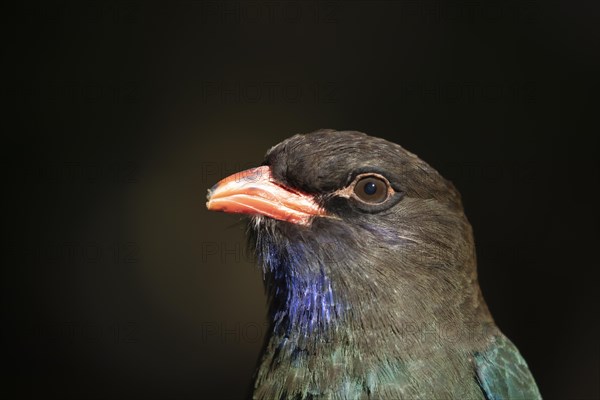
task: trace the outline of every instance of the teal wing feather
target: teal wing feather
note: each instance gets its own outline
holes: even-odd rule
[[[503,334],[497,335],[486,351],[475,354],[474,360],[477,374],[478,382],[488,400],[508,400],[517,399],[530,400],[541,399],[540,393],[526,362],[519,352],[515,345],[507,338]]]

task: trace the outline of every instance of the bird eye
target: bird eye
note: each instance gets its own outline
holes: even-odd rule
[[[368,203],[380,203],[387,199],[390,191],[389,184],[384,180],[375,176],[366,176],[357,180],[354,186],[354,194],[361,200]]]

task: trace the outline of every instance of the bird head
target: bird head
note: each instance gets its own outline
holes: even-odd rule
[[[452,184],[419,158],[396,144],[358,132],[323,130],[294,136],[269,149],[261,166],[225,178],[209,190],[207,207],[211,210],[249,215],[250,242],[264,271],[272,303],[274,330],[295,331],[304,334],[337,326],[341,321],[375,329],[410,321],[437,318],[448,313],[473,318],[481,304],[476,277],[475,252],[471,228],[464,214],[459,194]]]

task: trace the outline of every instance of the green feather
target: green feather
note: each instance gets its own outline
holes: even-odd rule
[[[479,353],[475,355],[475,362],[477,375],[479,383],[488,400],[493,400],[525,399],[524,400],[542,399],[534,379],[525,361],[514,344],[507,338],[503,335],[498,335],[485,352]]]

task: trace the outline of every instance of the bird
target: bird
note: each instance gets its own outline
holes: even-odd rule
[[[460,194],[453,184],[420,158],[395,143],[359,132],[323,129],[311,133],[294,135],[269,149],[261,165],[226,177],[208,190],[206,207],[210,210],[244,215],[247,220],[249,243],[262,270],[269,301],[270,329],[254,379],[252,399],[308,400],[327,399],[542,399],[539,390],[526,362],[516,347],[497,327],[484,300],[478,281],[475,245],[471,226],[465,215]]]

